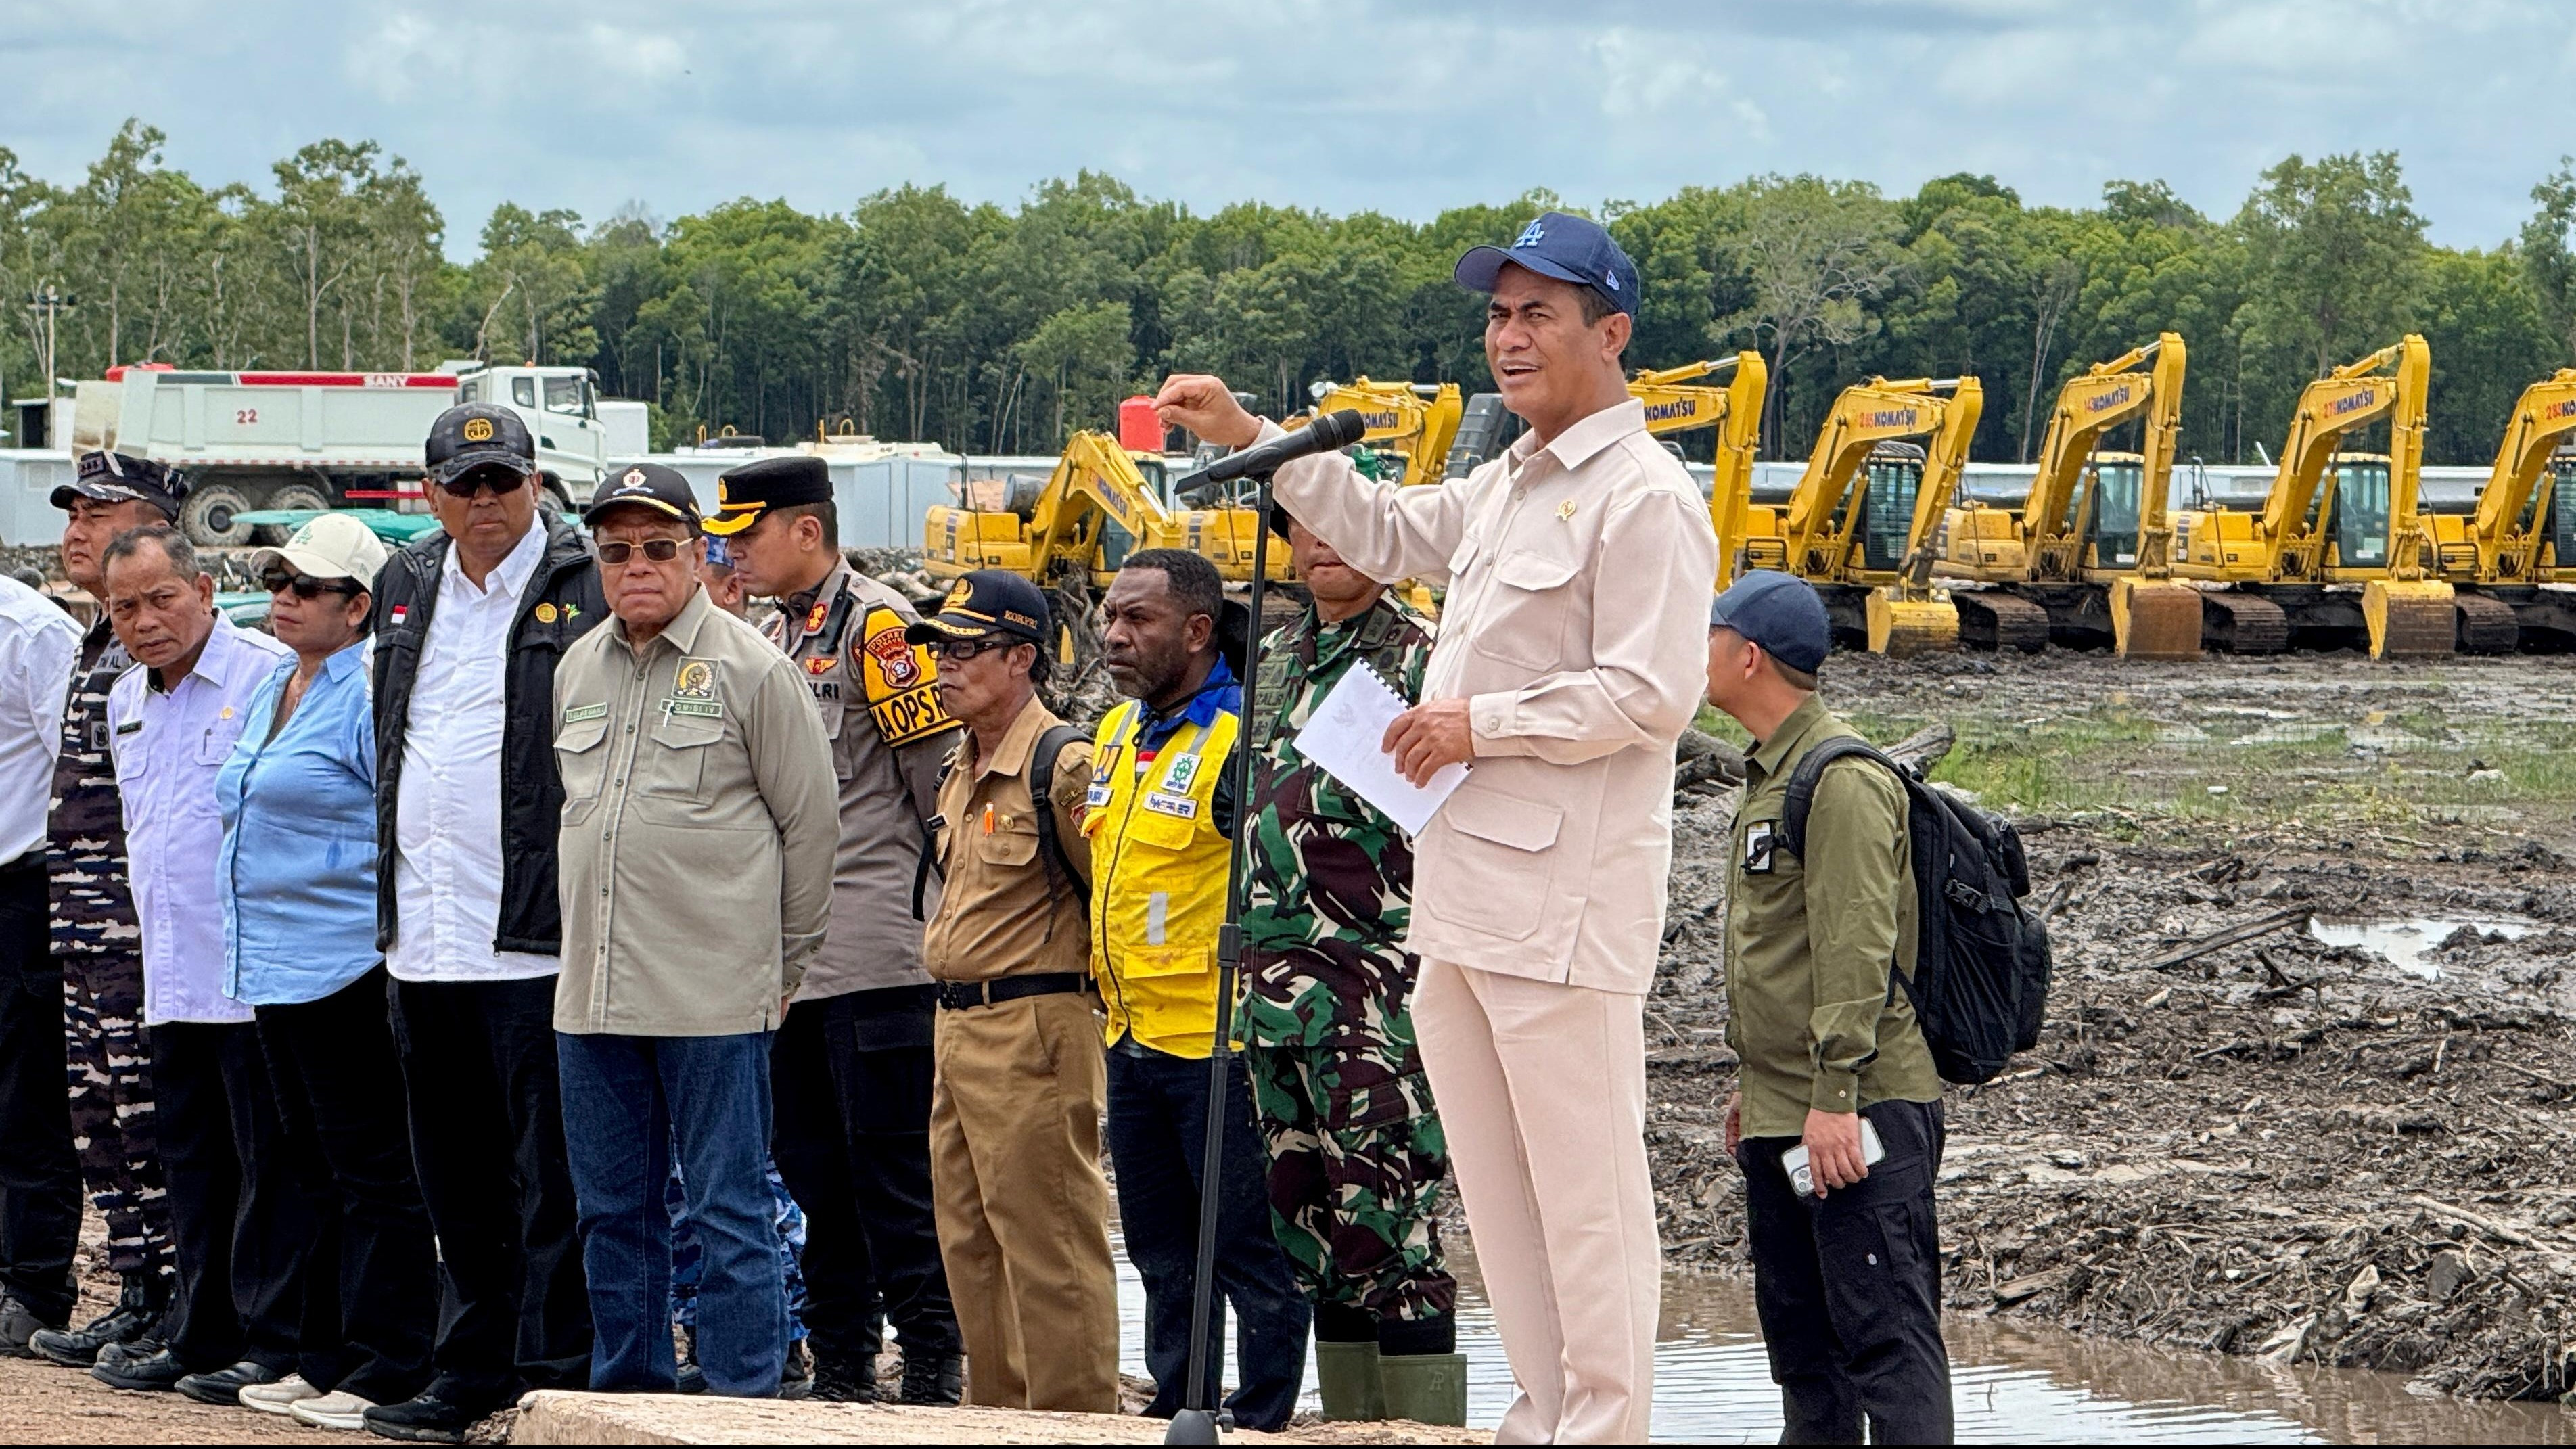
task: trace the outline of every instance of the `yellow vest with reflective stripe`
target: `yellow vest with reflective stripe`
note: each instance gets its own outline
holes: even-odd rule
[[[1238,733],[1238,719],[1227,711],[1207,728],[1185,723],[1159,749],[1140,777],[1134,750],[1142,708],[1132,701],[1109,713],[1096,732],[1093,779],[1083,826],[1092,860],[1092,965],[1106,1008],[1105,1041],[1111,1044],[1130,1031],[1141,1045],[1178,1056],[1203,1059],[1210,1053],[1218,978],[1216,947],[1225,915],[1230,848],[1213,819],[1213,795]]]

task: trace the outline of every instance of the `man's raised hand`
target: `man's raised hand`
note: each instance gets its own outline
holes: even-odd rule
[[[1210,443],[1237,448],[1249,445],[1259,434],[1261,423],[1241,406],[1223,380],[1212,375],[1178,374],[1168,377],[1154,399],[1158,419],[1167,426],[1179,426]]]

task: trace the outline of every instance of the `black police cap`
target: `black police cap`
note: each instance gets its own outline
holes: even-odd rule
[[[770,508],[833,502],[833,488],[828,466],[822,458],[804,453],[760,459],[726,471],[717,480],[719,510],[702,524],[706,532],[722,537],[742,532]]]
[[[470,403],[449,408],[434,421],[424,449],[429,480],[437,486],[452,482],[479,467],[496,464],[523,475],[533,469],[537,446],[524,421],[511,409],[496,404]]]
[[[612,472],[601,482],[583,513],[584,524],[595,526],[605,513],[624,507],[637,507],[683,522],[696,532],[701,522],[694,494],[685,476],[672,468],[653,463],[639,463]]]
[[[1023,577],[999,570],[977,570],[958,577],[937,613],[906,628],[906,642],[917,645],[1007,635],[1045,647],[1050,613],[1042,590]]]

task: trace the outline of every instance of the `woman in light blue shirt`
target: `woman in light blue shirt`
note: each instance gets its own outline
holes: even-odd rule
[[[296,652],[254,696],[216,789],[225,829],[218,867],[224,910],[227,994],[253,1007],[302,1185],[324,1227],[306,1276],[298,1373],[240,1390],[241,1404],[335,1427],[359,1427],[367,1407],[408,1400],[428,1385],[437,1300],[432,1232],[412,1168],[402,1079],[389,1021],[387,980],[376,938],[375,742],[366,633],[371,584],[387,553],[361,521],[328,513],[251,562],[271,595],[270,630]]]

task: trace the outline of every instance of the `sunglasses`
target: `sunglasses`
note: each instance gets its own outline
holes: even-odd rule
[[[468,501],[479,492],[488,492],[497,498],[509,495],[527,484],[528,476],[503,468],[485,467],[458,478],[440,483],[439,488],[453,498]]]
[[[938,643],[932,647],[933,656],[942,663],[959,664],[967,662],[984,653],[1007,648],[1025,641],[1005,636],[995,635],[972,641],[951,641]]]
[[[363,586],[352,580],[322,580],[279,566],[264,571],[258,580],[262,588],[273,594],[290,590],[301,600],[314,600],[326,592],[351,597],[363,591]]]
[[[673,561],[685,545],[683,541],[664,538],[655,538],[639,543],[621,541],[601,542],[595,546],[599,562],[613,566],[626,565],[640,548],[645,558],[654,563],[667,563]]]

